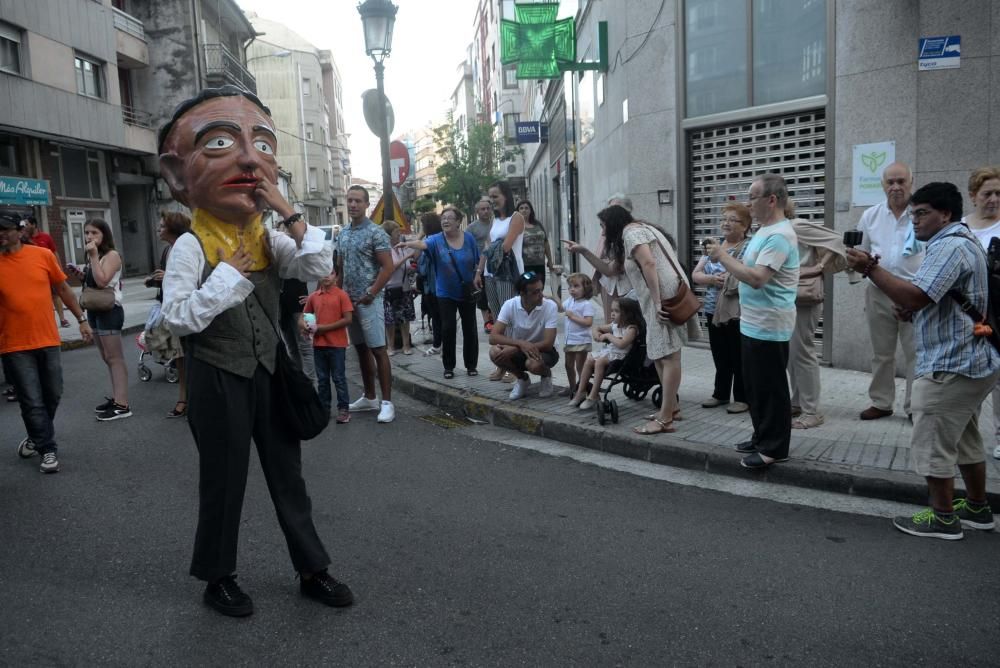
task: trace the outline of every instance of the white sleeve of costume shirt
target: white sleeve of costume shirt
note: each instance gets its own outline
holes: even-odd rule
[[[332,248],[327,247],[323,231],[311,225],[307,225],[301,248],[297,247],[294,240],[286,234],[271,230],[269,239],[279,268],[279,275],[283,278],[292,278],[304,281],[317,281],[330,274],[333,268],[332,255]]]
[[[243,302],[253,291],[253,283],[244,277],[231,265],[220,262],[212,271],[204,283],[199,286],[205,263],[204,253],[196,238],[190,234],[185,234],[177,239],[169,255],[163,281],[163,297],[162,312],[166,325],[175,335],[180,336],[201,332],[221,313]]]

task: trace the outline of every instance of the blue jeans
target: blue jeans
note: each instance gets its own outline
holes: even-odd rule
[[[10,353],[3,355],[5,372],[8,381],[14,386],[20,406],[22,418],[28,437],[34,442],[36,450],[41,454],[57,451],[57,445],[54,439],[54,429],[53,422],[63,389],[63,382],[60,358],[60,348],[56,346]]]
[[[314,347],[314,361],[318,384],[318,393],[321,401],[327,409],[331,409],[332,398],[330,385],[331,380],[336,388],[338,409],[347,409],[349,405],[349,396],[346,378],[346,348],[324,347]]]

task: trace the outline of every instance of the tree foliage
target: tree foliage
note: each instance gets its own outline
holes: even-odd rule
[[[416,200],[413,204],[413,212],[418,215],[424,213],[436,210],[436,203],[433,198],[429,196],[425,196]]]
[[[521,147],[505,145],[502,137],[495,136],[493,126],[488,123],[469,123],[467,136],[454,122],[450,114],[448,122],[434,129],[435,138],[439,147],[438,154],[442,162],[437,170],[438,181],[437,200],[461,207],[470,216],[478,200],[484,195],[491,184],[501,179],[500,166],[522,153]]]

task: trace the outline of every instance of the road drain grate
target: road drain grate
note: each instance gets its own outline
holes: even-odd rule
[[[422,416],[419,419],[433,424],[446,429],[451,429],[469,426],[470,423],[466,419],[457,418],[449,414],[435,414]]]

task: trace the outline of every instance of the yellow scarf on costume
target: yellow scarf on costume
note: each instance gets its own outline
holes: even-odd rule
[[[259,213],[243,228],[221,220],[204,210],[196,209],[192,214],[191,231],[195,233],[201,241],[205,254],[207,263],[214,268],[219,262],[219,249],[227,257],[233,254],[242,242],[245,250],[251,255],[254,261],[249,271],[262,271],[270,265],[270,258],[266,248],[268,241],[268,234],[262,222],[262,218]]]

